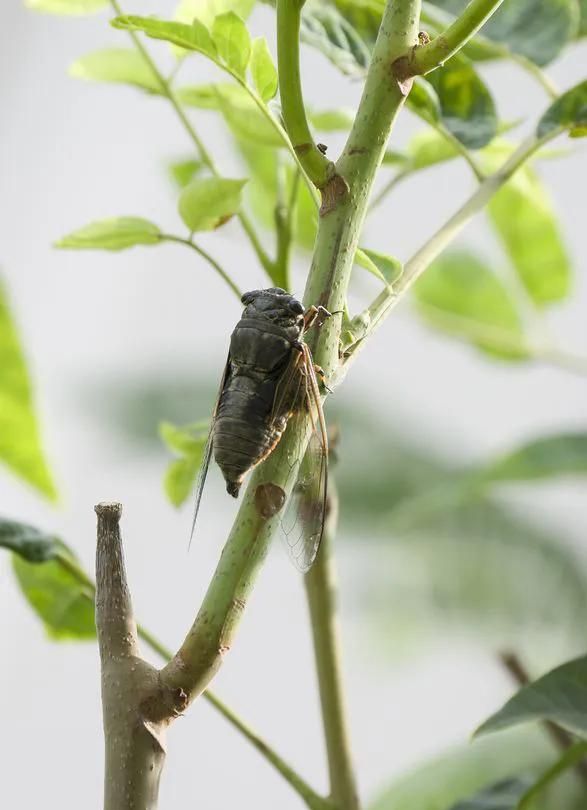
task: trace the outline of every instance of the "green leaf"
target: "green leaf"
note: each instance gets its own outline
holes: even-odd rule
[[[188,456],[188,457],[176,459],[170,462],[164,476],[164,491],[171,504],[177,507],[181,506],[188,498],[192,492],[201,461],[201,459],[194,456]]]
[[[220,110],[229,127],[237,138],[276,148],[284,148],[285,144],[266,116],[262,112],[246,90],[239,85],[224,83],[216,83],[181,87],[176,93],[180,101],[187,105],[202,109]]]
[[[247,201],[259,221],[267,228],[274,229],[274,214],[277,197],[278,154],[275,149],[270,151],[264,146],[251,140],[241,138],[237,140],[239,149],[247,165],[250,178],[246,191]],[[313,199],[305,183],[299,182],[294,217],[293,239],[297,245],[307,250],[311,250],[314,244],[318,222],[318,211]],[[288,165],[285,172],[286,180],[284,198],[289,200],[295,169]]]
[[[583,656],[560,666],[533,682],[521,688],[501,709],[482,724],[476,731],[476,735],[497,731],[523,723],[540,720],[550,720],[582,738],[587,740],[587,656]]]
[[[578,23],[578,9],[576,0],[517,0],[504,3],[482,28],[483,36],[509,48],[513,52],[521,54],[541,66],[548,64],[560,53],[563,48],[576,34]],[[435,5],[455,15],[459,15],[469,0],[433,0]]]
[[[356,263],[375,275],[387,285],[392,285],[401,276],[403,269],[402,263],[396,258],[365,248],[357,250],[355,258]]]
[[[241,19],[246,20],[250,14],[254,6],[255,0],[181,0],[174,15],[176,20],[185,23],[191,23],[196,18],[210,29],[215,17],[226,12],[231,11],[235,12]]]
[[[33,10],[48,13],[63,15],[82,15],[97,12],[109,5],[109,0],[25,0],[25,5]]]
[[[166,421],[161,422],[159,426],[159,434],[161,439],[170,450],[181,455],[188,455],[201,454],[208,435],[209,427],[209,421],[204,420],[193,425],[181,427]]]
[[[536,174],[529,167],[524,167],[494,195],[488,206],[489,217],[501,240],[523,285],[534,302],[538,304],[546,304],[567,298],[571,287],[571,270],[568,257],[548,195]]]
[[[587,80],[582,82],[560,96],[548,109],[539,122],[537,129],[537,137],[541,138],[554,132],[568,130],[571,137],[583,137],[587,135]]]
[[[125,15],[116,18],[111,22],[112,26],[118,29],[130,31],[141,31],[151,38],[166,41],[185,49],[201,53],[214,61],[218,59],[215,45],[208,30],[200,21],[195,19],[191,25],[175,22],[158,20],[154,18],[129,15]]]
[[[203,169],[203,165],[201,161],[190,159],[177,161],[169,165],[169,172],[172,179],[178,188],[182,189]]]
[[[71,76],[87,80],[127,84],[132,85],[153,94],[162,94],[162,88],[157,76],[139,52],[133,49],[117,48],[108,48],[92,52],[74,62],[70,67],[69,72]]]
[[[578,35],[582,37],[587,36],[587,0],[579,0],[580,12],[580,18]]]
[[[336,8],[317,2],[307,2],[303,9],[301,22],[300,37],[302,41],[317,49],[344,74],[352,76],[364,76],[370,62],[370,50],[353,25],[348,22]]]
[[[418,310],[423,318],[434,327],[467,340],[489,354],[509,359],[517,359],[524,356],[524,339],[520,319],[514,303],[507,289],[482,261],[472,254],[464,252],[453,252],[444,255],[431,266],[417,283],[414,290]]]
[[[251,104],[252,100],[245,89],[238,85],[226,83],[215,83],[183,86],[177,89],[176,94],[179,100],[184,104],[200,109],[220,110],[222,97],[234,105],[238,104],[240,105]]]
[[[30,563],[40,563],[54,558],[59,547],[55,536],[48,535],[29,525],[0,518],[0,547],[13,551]]]
[[[266,41],[265,37],[259,37],[254,40],[252,44],[250,69],[254,84],[258,94],[264,102],[268,102],[276,95],[278,87],[278,74]]]
[[[396,781],[370,806],[368,810],[455,810],[463,808],[481,810],[481,806],[455,805],[456,802],[465,802],[468,797],[494,783],[514,778],[520,772],[530,772],[537,775],[552,762],[552,748],[538,730],[518,729],[498,737],[485,739],[452,750],[440,757],[424,763]],[[484,810],[495,810],[489,804]]]
[[[41,618],[49,635],[56,640],[74,639],[79,640],[95,638],[93,589],[88,585],[83,584],[55,558],[39,563],[29,562],[17,555],[13,555],[13,569],[23,594],[37,615]],[[76,559],[71,551],[61,542],[57,541],[57,554],[75,563]]]
[[[255,143],[274,148],[284,148],[285,144],[282,138],[267,118],[259,109],[255,103],[245,91],[245,95],[225,92],[221,87],[217,87],[217,97],[219,108],[227,124],[237,138],[251,141]]]
[[[406,103],[409,109],[426,121],[430,123],[439,121],[441,113],[438,95],[429,82],[419,77],[416,77],[411,91],[407,99]]]
[[[162,422],[159,427],[160,436],[170,450],[181,457],[171,461],[166,471],[164,479],[164,490],[171,503],[177,507],[183,504],[192,491],[196,476],[201,465],[209,430],[209,421],[202,421],[190,426],[179,427],[167,422]]]
[[[354,120],[354,111],[346,109],[334,109],[329,110],[310,112],[308,116],[311,123],[315,129],[323,132],[348,131],[352,125]]]
[[[191,232],[213,230],[228,221],[240,209],[242,188],[247,181],[215,177],[192,180],[181,192],[178,205],[180,216]]]
[[[245,24],[233,11],[215,17],[212,28],[212,36],[220,57],[233,72],[244,79],[251,54],[251,40]]]
[[[471,62],[461,55],[452,58],[441,68],[429,74],[426,78],[437,94],[440,107],[440,116],[445,127],[462,143],[468,148],[477,149],[489,143],[497,135],[498,121],[495,107],[491,94],[475,70]]]
[[[457,148],[441,134],[433,130],[425,130],[414,135],[409,142],[406,148],[407,163],[411,170],[416,171],[453,159],[459,155]]]
[[[482,472],[483,481],[498,482],[531,481],[541,479],[587,474],[587,433],[574,433],[540,438],[530,442],[492,463]]]
[[[97,221],[81,228],[65,236],[54,245],[59,248],[76,249],[99,249],[117,251],[129,248],[138,245],[151,245],[159,242],[161,233],[158,227],[149,221],[138,217],[118,217]]]
[[[0,279],[0,460],[15,474],[52,501],[57,500],[57,490],[43,450],[38,422],[36,417],[32,390],[24,354],[15,324],[11,315],[6,292]]]
[[[451,808],[451,810],[517,810],[519,802],[533,782],[527,778],[516,777],[504,780],[483,789],[470,798],[460,801]]]

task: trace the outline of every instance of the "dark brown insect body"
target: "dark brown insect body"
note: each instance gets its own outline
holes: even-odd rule
[[[328,446],[320,393],[310,349],[303,340],[304,334],[310,327],[320,325],[329,313],[321,307],[311,307],[305,312],[301,303],[280,287],[248,292],[242,298],[245,309],[231,336],[230,347],[196,489],[193,533],[211,454],[222,471],[228,493],[237,497],[245,475],[271,453],[281,438],[292,414],[304,412],[310,416],[312,429],[311,438],[302,432],[299,438],[299,449],[292,452],[289,483],[293,492],[286,510],[280,517],[280,525],[290,556],[299,569],[306,571],[316,556],[323,530],[327,488],[327,464]],[[286,497],[285,490],[269,481],[257,487],[255,501],[261,514],[267,518],[275,508],[280,512]]]
[[[225,478],[228,492],[236,497],[246,473],[271,452],[283,434],[299,393],[301,381],[294,365],[300,354],[300,341],[304,328],[304,308],[300,302],[278,287],[246,293],[243,297],[245,309],[231,336],[229,361],[225,381],[219,399],[212,438],[214,457]],[[284,391],[279,397],[279,384]]]

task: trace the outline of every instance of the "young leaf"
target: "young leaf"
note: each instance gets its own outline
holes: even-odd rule
[[[587,0],[580,0],[580,18],[578,35],[581,37],[587,36]]]
[[[25,359],[15,324],[12,318],[4,286],[0,283],[0,460],[15,474],[52,501],[57,499],[56,487],[45,457],[34,407],[33,396]]]
[[[560,96],[548,109],[539,122],[537,129],[537,137],[541,138],[557,130],[561,131],[568,130],[571,137],[583,137],[587,135],[587,79]]]
[[[329,110],[310,112],[308,115],[310,122],[315,129],[323,132],[348,131],[352,125],[354,120],[354,111],[346,109],[334,109]]]
[[[42,562],[29,562],[16,554],[13,557],[13,569],[23,594],[33,609],[42,620],[48,633],[53,639],[60,640],[73,639],[82,640],[95,638],[93,592],[89,586],[83,584],[55,558]],[[63,544],[57,541],[57,553],[75,562],[74,554]]]
[[[524,356],[524,341],[520,319],[514,303],[508,291],[495,274],[476,256],[465,252],[452,252],[444,255],[431,266],[417,283],[414,290],[418,310],[424,319],[436,328],[466,339],[487,353],[508,359],[518,359]]]
[[[164,476],[164,480],[163,484],[165,493],[167,497],[173,506],[178,507],[182,505],[189,497],[193,489],[201,461],[201,454],[200,457],[194,456],[189,456],[176,459],[170,462]]]
[[[587,655],[563,664],[535,681],[521,688],[501,709],[482,724],[476,731],[476,735],[497,731],[526,722],[540,720],[550,720],[565,728],[583,739],[587,739]]]
[[[215,83],[183,86],[176,89],[176,95],[182,103],[199,109],[204,109],[219,110],[221,106],[222,97],[232,104],[251,104],[252,102],[246,90],[242,87],[233,83]]]
[[[218,88],[217,92],[219,108],[226,122],[233,133],[239,140],[249,140],[260,145],[275,148],[285,148],[284,141],[267,118],[260,110],[248,94],[238,96],[232,93],[226,95],[222,89]]]
[[[29,525],[0,518],[0,548],[4,548],[14,552],[30,563],[42,563],[54,558],[58,547],[57,539],[53,535],[48,535]]]
[[[555,477],[587,474],[587,433],[576,433],[563,435],[544,437],[530,442],[490,464],[482,474],[483,480],[497,483],[502,482],[529,481]]]
[[[80,58],[71,65],[69,71],[70,75],[76,78],[96,81],[129,84],[154,94],[162,94],[161,84],[152,69],[139,52],[133,49],[117,48],[108,48],[92,52]]]
[[[59,248],[76,249],[99,249],[117,251],[138,245],[149,245],[159,243],[160,233],[159,228],[148,220],[135,217],[119,217],[101,220],[83,227],[65,236],[54,245]]]
[[[440,103],[438,95],[429,82],[419,77],[416,77],[411,91],[407,99],[406,103],[409,109],[425,121],[432,124],[439,121],[441,116]]]
[[[354,76],[364,76],[370,62],[370,50],[352,24],[348,22],[336,8],[316,2],[308,2],[304,7],[301,20],[300,36],[301,40],[316,48],[344,74]]]
[[[440,108],[440,116],[445,127],[462,143],[468,148],[477,149],[489,143],[497,133],[498,123],[495,107],[491,94],[475,70],[471,62],[461,54],[450,59],[444,66],[428,75],[426,79],[434,89],[438,97]]]
[[[109,5],[109,0],[25,0],[25,5],[33,10],[48,13],[64,15],[82,15],[96,12],[104,8]]]
[[[417,171],[453,159],[459,155],[457,148],[442,135],[431,129],[416,133],[410,140],[406,148],[407,163],[411,171]]]
[[[160,436],[170,450],[180,455],[180,458],[174,459],[167,468],[164,479],[164,489],[168,498],[173,505],[179,507],[189,497],[201,464],[208,434],[209,424],[206,420],[187,427],[178,427],[168,422],[161,423],[159,427]]]
[[[181,161],[177,161],[169,165],[169,172],[173,181],[174,181],[178,188],[182,189],[202,170],[203,164],[199,161],[191,159]]]
[[[365,248],[357,250],[355,258],[356,263],[374,274],[388,285],[392,285],[401,276],[403,268],[401,262],[396,258]]]
[[[251,75],[253,79],[254,85],[259,95],[264,102],[271,100],[276,94],[278,86],[278,74],[266,41],[265,37],[259,37],[254,40],[252,44],[250,67]]]
[[[241,19],[246,20],[249,16],[254,6],[255,0],[180,0],[179,4],[175,12],[174,16],[177,21],[191,24],[195,17],[210,29],[215,17],[226,12],[231,11],[235,12]]]
[[[212,35],[219,56],[234,73],[244,79],[251,54],[251,45],[250,36],[243,20],[233,12],[229,11],[216,17],[212,26]]]
[[[241,193],[246,180],[237,180],[224,178],[212,177],[211,178],[195,179],[188,184],[181,192],[178,205],[180,216],[191,232],[212,230],[223,224],[239,211],[241,200]]]
[[[450,810],[517,810],[519,802],[532,784],[532,780],[525,777],[516,777],[503,780],[483,789],[470,798],[457,802]]]
[[[116,18],[111,22],[112,26],[118,29],[130,31],[141,31],[151,38],[167,41],[182,48],[204,54],[216,62],[217,56],[216,48],[208,30],[199,20],[195,19],[191,25],[175,22],[158,20],[154,18],[129,15],[125,15]]]
[[[563,299],[569,295],[571,284],[571,270],[568,257],[548,195],[536,174],[526,166],[501,188],[488,204],[488,214],[502,242],[523,285],[534,302],[538,304],[546,304]]]
[[[174,452],[183,455],[188,455],[201,454],[203,447],[207,438],[209,427],[209,423],[206,419],[191,426],[184,427],[180,427],[166,421],[161,422],[159,426],[159,434],[162,440],[169,449]]]
[[[505,45],[513,52],[521,54],[541,66],[548,64],[559,54],[562,49],[576,34],[578,23],[578,12],[576,0],[516,0],[512,3],[504,3],[482,28],[483,36],[500,44]],[[456,15],[460,14],[469,0],[433,0],[434,4]]]

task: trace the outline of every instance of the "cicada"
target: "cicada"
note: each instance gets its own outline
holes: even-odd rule
[[[280,287],[246,292],[241,298],[244,310],[231,335],[229,352],[212,417],[210,430],[196,487],[193,533],[210,460],[213,456],[225,479],[227,492],[236,498],[247,474],[269,456],[277,446],[291,417],[300,412],[310,414],[312,433],[309,445],[301,441],[298,456],[291,465],[291,475],[297,477],[289,504],[279,522],[291,559],[300,570],[307,571],[315,559],[322,537],[326,507],[328,463],[328,446],[319,379],[322,371],[314,365],[310,349],[303,339],[307,331],[322,324],[329,314],[323,307],[311,307],[306,310],[298,300]]]

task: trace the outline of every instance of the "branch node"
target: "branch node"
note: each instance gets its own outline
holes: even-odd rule
[[[347,182],[341,175],[334,173],[329,179],[325,185],[320,189],[322,198],[321,205],[319,211],[320,217],[324,217],[336,208],[340,201],[345,198],[349,191],[349,187]]]
[[[418,46],[414,46],[410,51],[409,55],[404,55],[398,58],[392,63],[391,68],[392,76],[397,83],[402,96],[406,97],[409,93],[412,87],[414,80],[413,63],[414,65],[413,57],[415,50]]]

